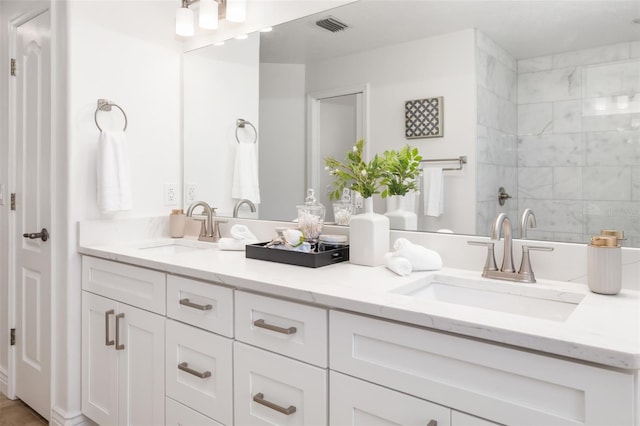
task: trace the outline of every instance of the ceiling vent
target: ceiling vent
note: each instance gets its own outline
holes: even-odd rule
[[[326,30],[334,33],[345,30],[345,29],[349,28],[348,25],[341,22],[333,17],[330,16],[317,21],[316,20],[316,25]]]

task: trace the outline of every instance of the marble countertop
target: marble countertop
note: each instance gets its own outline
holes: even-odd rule
[[[640,369],[640,292],[624,288],[616,297],[591,293],[584,284],[539,279],[536,284],[511,283],[480,278],[480,271],[473,271],[445,268],[441,271],[414,273],[407,277],[400,277],[384,267],[364,267],[345,262],[314,269],[245,258],[245,251],[219,251],[214,244],[180,239],[180,247],[189,246],[193,249],[163,249],[162,245],[173,244],[175,240],[165,239],[124,244],[80,246],[79,253],[127,263],[252,291],[403,322],[467,336],[624,369]],[[473,281],[480,288],[488,288],[497,285],[511,293],[530,295],[542,292],[559,300],[582,300],[566,319],[543,319],[538,317],[433,300],[405,295],[403,289],[417,288],[431,281],[433,275],[449,277],[452,283]]]

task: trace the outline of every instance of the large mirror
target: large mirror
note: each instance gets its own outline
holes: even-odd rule
[[[456,233],[487,235],[496,213],[505,211],[515,224],[525,208],[534,210],[538,227],[528,230],[528,238],[583,243],[602,229],[624,229],[627,246],[640,247],[640,24],[640,1],[384,1],[362,0],[354,3],[277,26],[270,32],[252,34],[245,40],[229,40],[222,46],[208,46],[184,54],[184,168],[185,204],[200,198],[219,208],[218,215],[231,215],[238,199],[231,196],[235,169],[251,172],[251,157],[259,171],[260,202],[254,214],[242,207],[240,216],[272,220],[292,220],[308,186],[314,188],[327,206],[326,185],[331,182],[321,160],[329,154],[342,159],[358,138],[364,137],[369,155],[409,144],[418,148],[429,175],[443,173],[439,190],[443,205],[440,214],[426,214],[432,200],[423,189],[407,203],[417,215],[419,231],[451,230]],[[441,137],[405,139],[405,101],[441,98]],[[375,210],[383,214],[390,206],[378,197]],[[412,120],[430,121],[431,116],[414,111]],[[242,144],[253,144],[252,149],[237,149]],[[252,124],[238,126],[238,118]],[[344,23],[346,28],[331,32]]]

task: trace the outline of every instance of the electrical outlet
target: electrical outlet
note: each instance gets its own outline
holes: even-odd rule
[[[173,206],[177,205],[177,183],[164,183],[164,202],[165,206]]]
[[[187,183],[185,186],[185,193],[186,203],[192,203],[196,201],[197,201],[197,184],[193,183]]]

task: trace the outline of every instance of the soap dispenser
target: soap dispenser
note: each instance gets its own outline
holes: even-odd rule
[[[625,238],[622,231],[601,231],[601,235],[592,237],[590,243],[587,248],[587,268],[588,286],[591,291],[599,294],[614,295],[620,292],[621,288],[621,271],[622,267],[621,260],[621,246],[618,241]]]

